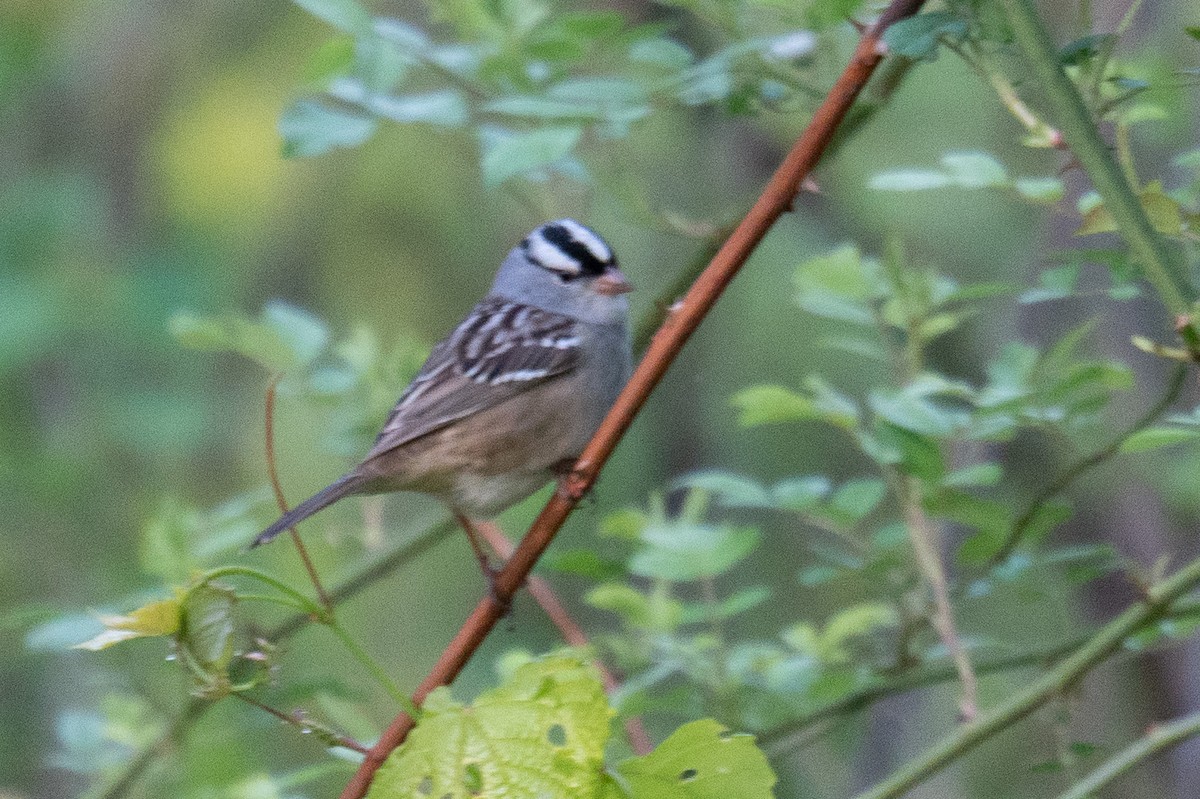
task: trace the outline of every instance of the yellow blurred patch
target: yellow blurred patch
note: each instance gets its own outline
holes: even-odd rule
[[[286,175],[276,124],[281,101],[266,87],[254,84],[237,75],[225,75],[204,87],[195,99],[172,116],[164,126],[154,146],[154,160],[164,196],[173,213],[193,223],[209,226],[241,225],[250,226],[260,224],[283,194]]]

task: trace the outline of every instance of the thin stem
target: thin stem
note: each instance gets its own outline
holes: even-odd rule
[[[759,743],[766,748],[771,756],[780,756],[793,750],[793,740],[800,734],[819,723],[861,711],[881,700],[958,679],[959,673],[955,665],[951,663],[913,668],[906,673],[858,690],[836,701],[810,711],[756,736]],[[1088,641],[1088,636],[1079,636],[1065,644],[983,660],[977,666],[978,674],[983,675],[1051,664],[1070,654]]]
[[[318,729],[318,726],[293,714],[286,713],[253,698],[243,693],[238,692],[231,695],[244,702],[259,709],[264,711],[290,725],[295,726],[303,732],[312,732]],[[364,754],[368,751],[368,747],[347,736],[336,733],[320,725],[319,730],[321,737],[334,744]]]
[[[882,57],[881,34],[888,26],[919,11],[923,0],[894,0],[862,37],[849,63],[760,197],[656,334],[641,362],[567,478],[560,485],[496,579],[496,595],[482,599],[413,696],[418,704],[435,688],[453,680],[503,616],[505,604],[526,578],[569,514],[594,483],[599,472],[679,352],[776,221],[791,208],[802,181],[810,173]],[[366,792],[376,771],[413,728],[413,719],[403,714],[394,719],[341,794],[341,799],[360,799]]]
[[[931,777],[949,764],[994,735],[1028,716],[1077,683],[1091,670],[1120,648],[1130,635],[1164,615],[1172,603],[1200,584],[1200,558],[1189,563],[1173,575],[1148,588],[1144,598],[1096,632],[1087,643],[1032,685],[944,738],[921,755],[909,760],[882,783],[858,795],[857,799],[896,799]]]
[[[407,713],[419,713],[419,711],[409,698],[396,684],[382,667],[370,656],[368,652],[333,619],[329,619],[326,623],[328,627],[350,652],[372,675],[375,679]]]
[[[1058,122],[1067,144],[1088,176],[1148,280],[1176,321],[1176,327],[1193,355],[1200,360],[1200,335],[1190,317],[1195,291],[1153,227],[1137,197],[1111,156],[1077,90],[1058,62],[1056,49],[1030,0],[1001,0],[1001,5],[1018,43],[1024,51],[1038,81],[1058,114]],[[1131,19],[1138,1],[1126,16]]]
[[[1148,734],[1114,756],[1098,767],[1082,780],[1075,783],[1057,799],[1086,799],[1150,757],[1167,748],[1200,734],[1200,711],[1166,724],[1152,726]]]
[[[295,606],[305,610],[317,620],[326,621],[323,608],[318,605],[309,598],[280,580],[264,572],[250,567],[230,565],[209,570],[201,575],[198,583],[206,583],[226,576],[241,576],[257,580],[272,587],[291,598],[295,602]]]
[[[583,630],[573,618],[548,581],[537,575],[529,575],[526,584],[528,591],[559,631],[566,642],[573,647],[590,647],[590,642]],[[476,522],[475,527],[498,557],[505,561],[513,555],[514,545],[496,524],[489,522]],[[626,736],[633,751],[640,756],[652,752],[654,745],[640,717],[634,716],[623,720]],[[597,656],[594,663],[610,696],[620,690],[620,678]]]
[[[925,513],[921,503],[921,485],[915,478],[901,477],[900,494],[907,529],[919,567],[933,595],[934,611],[931,621],[954,663],[962,688],[959,704],[960,721],[971,722],[978,714],[978,682],[969,658],[956,629],[946,576],[938,550],[938,533],[935,525]]]
[[[281,514],[287,514],[289,508],[283,493],[277,471],[274,443],[274,427],[273,420],[277,386],[284,375],[277,373],[271,377],[266,390],[264,413],[264,429],[265,455],[269,478]],[[308,552],[299,535],[297,528],[293,525],[289,529],[289,533],[317,594],[319,600],[327,615],[333,617],[333,606],[326,592]]]
[[[1163,393],[1153,406],[1132,425],[1116,437],[1106,446],[1081,460],[1043,488],[1014,522],[1004,543],[992,558],[990,563],[993,567],[1006,560],[1020,544],[1032,523],[1048,502],[1064,491],[1084,474],[1116,455],[1127,440],[1156,421],[1177,399],[1183,387],[1188,370],[1184,364],[1177,364]]]

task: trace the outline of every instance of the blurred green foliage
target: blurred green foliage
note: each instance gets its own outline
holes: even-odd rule
[[[850,52],[862,2],[691,1],[618,8],[519,0],[171,4],[13,1],[0,8],[0,323],[0,679],[0,797],[101,796],[173,728],[182,731],[118,795],[257,798],[332,795],[351,771],[336,734],[371,740],[399,708],[373,664],[405,691],[416,683],[483,589],[461,535],[431,546],[342,607],[334,636],[315,625],[265,640],[311,601],[213,567],[243,561],[304,589],[304,571],[285,544],[245,557],[238,551],[274,513],[262,448],[263,395],[272,373],[283,373],[275,423],[281,482],[293,501],[326,482],[363,450],[427,348],[482,294],[500,257],[533,223],[571,213],[606,234],[637,286],[636,312],[653,313],[655,299],[752,199]],[[962,639],[982,667],[1073,642],[1164,570],[1162,556],[1195,557],[1198,400],[1190,380],[1171,412],[1147,419],[1171,367],[1127,342],[1171,327],[1116,237],[1113,215],[1054,151],[1053,121],[990,3],[945,3],[888,33],[888,48],[915,63],[899,85],[870,88],[864,119],[817,175],[821,190],[776,227],[671,372],[606,471],[595,502],[575,515],[547,558],[551,578],[625,682],[609,701],[620,716],[643,715],[660,749],[640,762],[592,748],[627,785],[673,797],[698,750],[711,764],[712,740],[734,741],[742,768],[758,751],[720,731],[810,731],[812,745],[770,750],[781,796],[845,796],[954,723],[953,688],[932,688],[868,712],[825,716],[911,675],[953,679],[902,512],[913,496],[939,527]],[[1197,19],[1188,2],[1164,2],[1122,21],[1122,3],[1049,5],[1062,64],[1112,131],[1116,156],[1150,221],[1196,273],[1200,162],[1194,139]],[[945,790],[991,799],[1055,795],[1089,763],[1196,698],[1195,608],[1165,618],[1127,642],[1132,655],[1107,669],[1103,701],[1047,713],[960,765]],[[334,586],[436,528],[441,510],[418,496],[340,506],[304,528],[319,570]],[[509,649],[554,650],[559,636],[525,597],[455,687],[461,698],[496,683],[490,669]],[[1128,796],[1184,796],[1199,777],[1194,747],[1173,767],[1146,768],[1127,778]],[[201,714],[188,692],[220,697],[243,689],[296,716],[308,737],[249,705],[224,700]],[[1025,681],[1038,660],[984,680],[986,701]],[[104,635],[149,638],[92,654],[67,647]],[[535,497],[500,520],[520,531],[540,504]],[[1043,493],[1061,475],[1072,477],[1067,497]],[[363,643],[348,666],[340,635]],[[769,791],[771,769],[761,762],[754,785]]]

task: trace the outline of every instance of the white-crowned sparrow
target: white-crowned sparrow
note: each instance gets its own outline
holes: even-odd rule
[[[488,294],[450,335],[438,344],[395,406],[367,457],[353,470],[294,508],[258,535],[251,547],[266,543],[286,529],[346,496],[412,490],[435,496],[447,504],[462,523],[486,571],[486,560],[466,518],[487,519],[532,494],[574,462],[614,401],[632,369],[626,292],[632,290],[609,247],[595,232],[570,218],[541,224],[505,257]]]

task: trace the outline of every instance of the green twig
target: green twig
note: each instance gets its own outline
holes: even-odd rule
[[[995,555],[991,558],[990,565],[994,566],[1006,560],[1020,544],[1033,521],[1049,501],[1064,491],[1084,474],[1116,455],[1127,440],[1157,420],[1178,398],[1187,375],[1187,367],[1179,363],[1173,370],[1166,389],[1155,404],[1133,424],[1103,448],[1093,453],[1072,466],[1043,488],[1014,522],[1005,541]]]
[[[855,799],[896,799],[923,782],[979,744],[1038,710],[1055,697],[1073,686],[1092,669],[1121,647],[1131,635],[1165,614],[1172,603],[1200,584],[1200,558],[1189,563],[1173,575],[1149,587],[1143,600],[1135,604],[1095,633],[1087,643],[1032,685],[970,723],[962,726],[919,756],[911,759],[880,784],[858,795]]]
[[[1075,783],[1057,799],[1087,799],[1129,770],[1155,754],[1200,733],[1200,711],[1169,723],[1152,727],[1148,734],[1102,764],[1081,781]]]
[[[1088,176],[1148,280],[1167,309],[1176,320],[1177,327],[1192,354],[1200,360],[1200,335],[1189,316],[1195,291],[1153,227],[1136,194],[1137,186],[1130,186],[1100,135],[1077,89],[1058,63],[1056,49],[1030,0],[1002,0],[1001,4],[1016,40],[1023,50],[1038,82],[1053,106],[1066,143]]]

